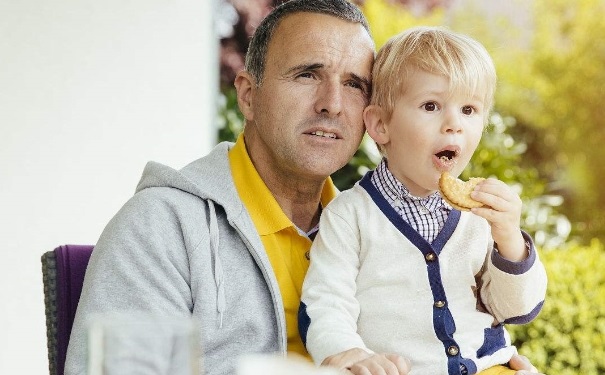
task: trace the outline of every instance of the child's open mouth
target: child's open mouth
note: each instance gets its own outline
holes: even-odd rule
[[[456,151],[450,150],[444,150],[435,154],[441,161],[445,162],[449,162],[453,160],[457,155],[458,154]]]
[[[437,168],[442,171],[451,169],[453,165],[457,163],[458,158],[460,154],[460,149],[456,147],[449,147],[438,152],[434,155],[435,157],[434,162]]]

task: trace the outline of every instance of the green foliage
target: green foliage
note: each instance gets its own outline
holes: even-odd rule
[[[573,221],[573,233],[587,239],[595,237],[605,238],[605,191],[600,187],[605,175],[605,170],[601,165],[605,157],[605,118],[602,114],[602,109],[605,104],[605,68],[605,39],[594,36],[605,34],[605,0],[535,0],[533,4],[532,34],[527,39],[525,49],[509,45],[500,50],[502,58],[498,60],[500,83],[497,102],[501,112],[515,117],[529,129],[540,136],[530,145],[533,149],[531,161],[564,197],[563,212]]]
[[[241,133],[244,124],[243,117],[240,112],[238,106],[235,88],[232,87],[224,90],[220,95],[218,119],[219,122],[218,126],[219,130],[218,139],[220,141],[230,141],[235,142],[237,136]]]
[[[512,135],[517,122],[511,117],[504,117],[494,112],[490,118],[490,122],[475,153],[468,166],[460,177],[465,180],[473,176],[494,177],[508,184],[514,188],[523,200],[522,228],[533,236],[536,244],[541,247],[548,248],[556,248],[565,242],[570,230],[570,224],[565,216],[557,212],[557,208],[563,201],[561,197],[547,193],[547,182],[541,177],[537,168],[530,166],[522,166],[522,161],[527,151],[527,144],[522,140],[515,140]]]
[[[541,258],[546,268],[549,280],[545,304],[538,318],[528,325],[507,327],[520,353],[527,356],[540,371],[547,374],[566,375],[578,374],[587,375],[605,374],[605,275],[602,271],[605,266],[605,253],[603,244],[596,239],[588,246],[572,245],[565,249],[554,250],[542,253]]]
[[[332,177],[334,184],[341,190],[349,189],[368,171],[377,165],[381,158],[376,146],[371,138],[366,134],[359,148],[350,162],[338,171],[333,174]]]

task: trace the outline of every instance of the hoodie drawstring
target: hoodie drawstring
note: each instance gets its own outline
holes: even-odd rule
[[[219,328],[222,328],[223,316],[226,307],[224,284],[224,277],[222,264],[219,255],[219,231],[216,217],[214,204],[212,200],[208,200],[210,221],[210,244],[211,250],[214,260],[214,277],[217,290],[217,310],[219,314]]]

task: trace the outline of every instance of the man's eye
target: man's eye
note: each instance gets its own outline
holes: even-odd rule
[[[473,107],[471,106],[463,106],[461,112],[465,115],[472,115],[475,111]]]
[[[312,78],[314,77],[313,73],[309,72],[303,72],[299,74],[298,73],[297,78]]]
[[[364,89],[363,85],[358,82],[354,81],[350,81],[352,82],[348,82],[346,85],[353,88],[358,89],[363,91]]]
[[[437,106],[436,103],[432,102],[428,102],[430,103],[425,103],[423,106],[424,110],[431,112],[437,110]]]

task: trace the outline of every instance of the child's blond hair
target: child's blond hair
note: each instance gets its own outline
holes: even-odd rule
[[[385,116],[384,120],[389,121],[392,114],[397,100],[405,91],[408,78],[414,69],[420,69],[429,73],[441,75],[449,79],[451,93],[460,92],[469,96],[478,93],[483,93],[483,100],[485,107],[484,123],[486,125],[492,108],[497,79],[494,64],[487,50],[477,41],[465,35],[451,31],[443,27],[414,27],[394,36],[379,50],[374,65],[372,74],[373,84],[373,91],[370,104],[376,105],[381,107]],[[384,153],[380,144],[379,149]]]

